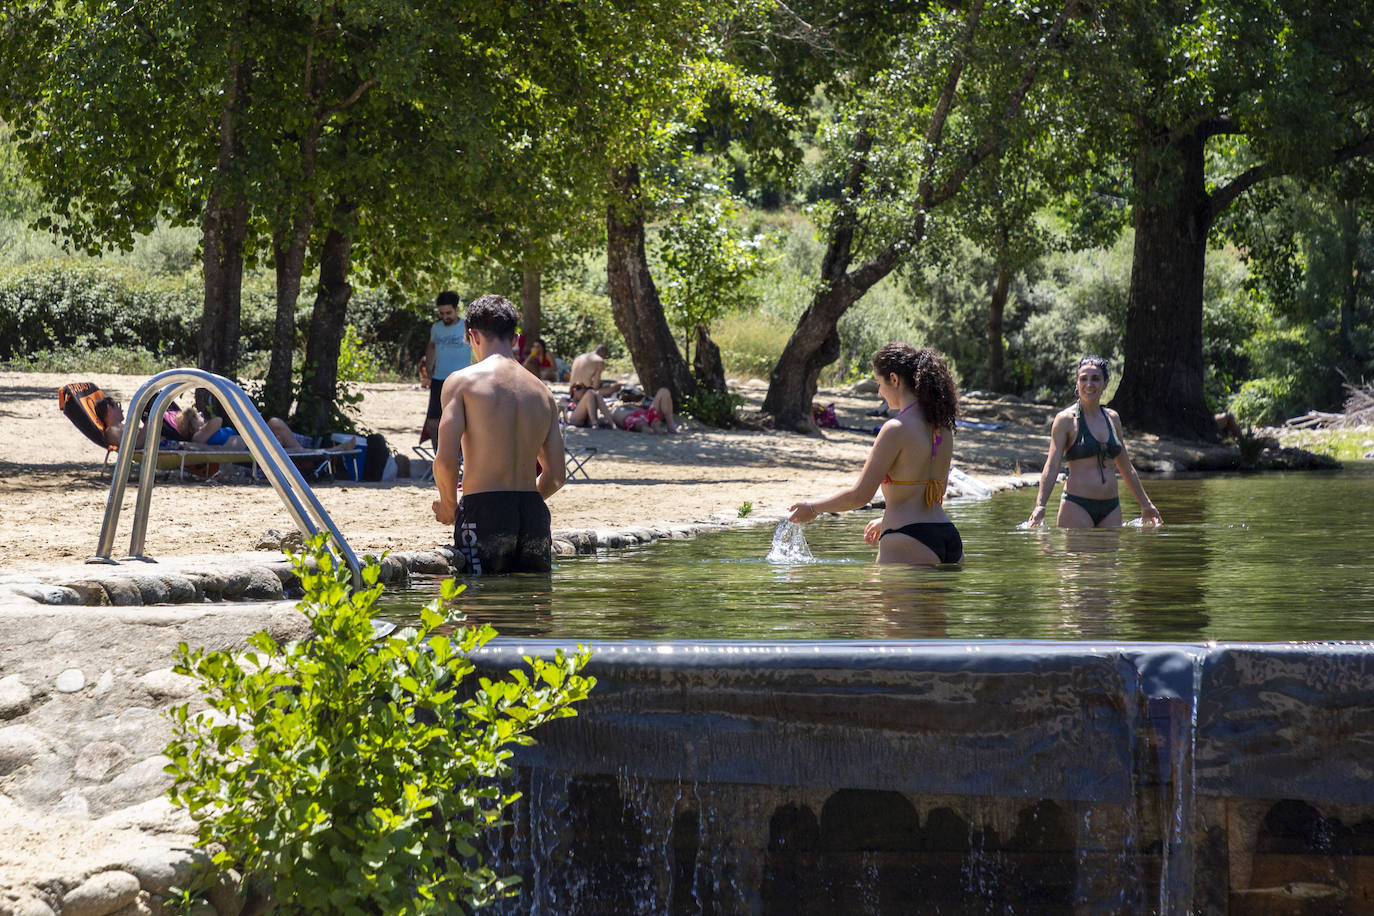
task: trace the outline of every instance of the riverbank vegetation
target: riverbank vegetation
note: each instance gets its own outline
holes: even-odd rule
[[[348,26],[281,9],[229,20],[175,2],[137,24],[78,7],[38,20],[42,4],[20,3],[0,21],[0,116],[0,360],[12,366],[120,365],[139,372],[181,362],[260,381],[263,406],[311,428],[348,377],[410,375],[426,336],[435,291],[502,292],[521,304],[523,328],[566,358],[606,339],[619,366],[686,402],[736,376],[768,380],[764,411],[784,428],[806,427],[816,386],[863,377],[873,348],[898,338],[946,352],[964,384],[1047,401],[1068,398],[1067,368],[1085,351],[1106,355],[1117,369],[1115,405],[1137,429],[1211,436],[1211,412],[1230,409],[1245,423],[1271,424],[1308,409],[1334,410],[1344,381],[1374,374],[1373,126],[1363,104],[1374,83],[1361,51],[1374,36],[1374,9],[1277,4],[1259,14],[1216,0],[1194,5],[973,2],[944,7],[852,3],[675,4],[670,15],[624,0],[533,29],[460,2],[429,4],[399,27],[366,2],[348,7]],[[65,55],[100,52],[93,67],[64,67]],[[167,102],[172,85],[196,85],[202,94]]]
[[[326,535],[316,535],[292,564],[306,594],[297,606],[312,626],[312,638],[283,645],[259,631],[245,653],[179,647],[177,672],[195,679],[211,712],[194,714],[186,703],[170,711],[175,735],[165,750],[175,783],[169,795],[197,821],[202,845],[218,844],[212,858],[218,872],[242,875],[249,897],[261,889],[286,912],[395,913],[472,912],[514,892],[519,877],[498,874],[486,863],[485,838],[503,823],[518,794],[509,789],[513,748],[534,743],[530,733],[541,724],[577,714],[573,705],[586,698],[596,679],[579,674],[591,650],[547,660],[529,657],[508,679],[479,679],[470,656],[497,635],[490,625],[468,626],[444,610],[463,589],[448,579],[438,597],[421,611],[419,625],[379,637],[372,623],[381,567],[371,559],[362,570],[363,587],[353,592],[352,571],[326,548]],[[185,904],[193,904],[195,888],[181,888]]]

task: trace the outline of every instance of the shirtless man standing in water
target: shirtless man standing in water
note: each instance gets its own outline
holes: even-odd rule
[[[556,404],[547,387],[515,359],[513,348],[517,314],[510,301],[494,294],[476,298],[467,308],[466,332],[474,354],[474,364],[451,374],[443,383],[434,475],[439,497],[432,505],[437,521],[454,525],[455,545],[463,555],[470,575],[532,571],[547,572],[551,567],[550,515],[544,501],[565,483],[564,449]],[[463,464],[461,501],[458,497],[460,446]]]

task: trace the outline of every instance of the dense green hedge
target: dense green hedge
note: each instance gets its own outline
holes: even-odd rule
[[[204,290],[194,272],[179,276],[151,275],[121,266],[74,260],[62,260],[0,269],[0,361],[9,361],[42,352],[82,349],[128,348],[145,350],[163,359],[195,364]],[[357,289],[350,302],[349,319],[364,345],[387,368],[404,371],[414,366],[428,341],[429,307],[380,290]],[[271,350],[275,310],[275,289],[270,275],[245,276],[241,308],[241,353]],[[313,295],[303,295],[297,307],[296,326],[302,335],[307,326]]]
[[[202,300],[201,284],[189,277],[153,277],[120,267],[75,261],[63,261],[16,267],[0,273],[0,361],[41,351],[77,347],[137,347],[170,358],[195,359]],[[244,350],[270,348],[274,307],[270,282],[245,284],[242,317],[242,346]]]

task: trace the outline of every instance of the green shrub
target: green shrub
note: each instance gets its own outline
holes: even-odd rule
[[[430,329],[435,318],[432,300],[419,301],[388,290],[363,287],[357,287],[351,296],[348,308],[348,323],[354,327],[358,346],[368,354],[375,367],[378,378],[385,374],[396,374],[405,379],[413,379],[416,367],[428,344]],[[313,306],[313,294],[302,297],[298,312],[297,328],[307,327],[309,314]]]
[[[579,674],[590,653],[548,661],[526,658],[531,671],[513,670],[508,680],[472,682],[469,654],[496,635],[490,626],[458,627],[452,636],[441,635],[441,602],[437,599],[422,611],[420,626],[377,639],[370,618],[381,588],[375,561],[364,569],[366,588],[350,595],[350,572],[325,550],[323,536],[311,539],[308,558],[291,558],[307,593],[298,606],[311,624],[312,638],[283,646],[261,631],[241,656],[179,647],[176,671],[197,678],[211,712],[192,714],[185,704],[171,711],[175,737],[165,750],[174,782],[169,797],[198,820],[201,844],[220,844],[212,859],[220,872],[233,867],[249,880],[267,882],[284,912],[377,913],[438,913],[480,907],[509,892],[517,879],[496,875],[479,853],[483,833],[502,824],[503,812],[515,797],[499,783],[509,772],[510,746],[531,743],[530,731],[543,722],[575,714],[571,704],[584,698],[595,681]],[[445,600],[462,590],[450,580],[442,586]]]
[[[204,289],[196,275],[148,276],[126,267],[71,259],[30,264],[0,272],[0,360],[71,348],[142,348],[159,359],[195,363]],[[270,349],[275,312],[274,291],[270,278],[252,276],[245,281],[242,297],[240,346],[245,351]]]
[[[379,379],[381,371],[376,355],[361,346],[358,329],[350,323],[345,329],[345,333],[340,345],[337,370],[337,380],[341,385],[356,382],[373,382]]]
[[[156,355],[142,348],[109,346],[101,347],[83,346],[79,344],[52,350],[44,350],[14,358],[7,363],[12,371],[65,373],[70,375],[89,374],[96,371],[120,374],[151,376],[165,370],[182,366],[187,360]]]
[[[744,399],[725,391],[720,391],[702,388],[694,394],[685,396],[680,407],[681,412],[711,426],[720,427],[733,427],[736,423],[735,409],[744,403]]]
[[[541,336],[546,342],[550,350],[561,358],[570,360],[602,343],[607,344],[613,359],[625,353],[623,341],[615,325],[609,297],[603,294],[574,286],[570,287],[557,287],[546,294],[541,301]]]
[[[1301,400],[1295,396],[1296,380],[1290,377],[1267,376],[1246,381],[1227,403],[1227,409],[1234,413],[1240,422],[1247,425],[1277,425],[1288,417],[1303,411],[1296,406]]]

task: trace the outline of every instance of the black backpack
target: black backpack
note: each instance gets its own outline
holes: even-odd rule
[[[381,481],[390,454],[390,450],[383,435],[379,434],[367,435],[362,474],[363,481]]]

